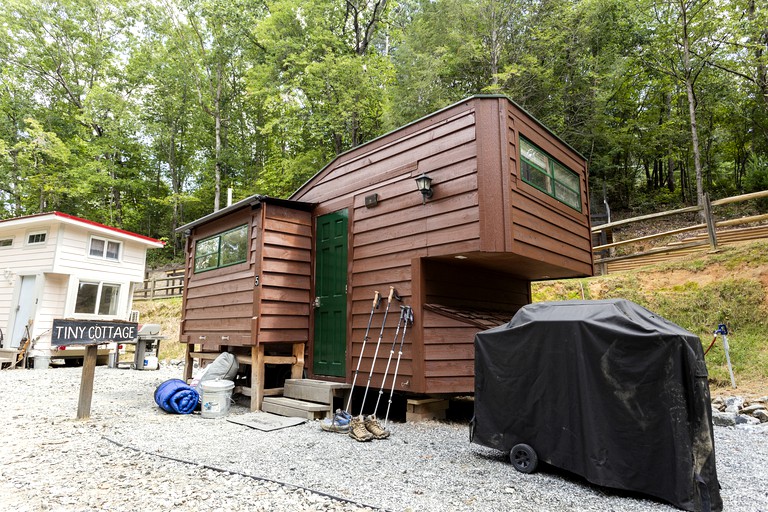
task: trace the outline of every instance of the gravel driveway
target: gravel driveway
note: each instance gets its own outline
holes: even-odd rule
[[[0,446],[0,511],[76,511],[99,510],[130,511],[343,511],[366,510],[431,511],[671,511],[675,508],[637,495],[631,496],[592,486],[576,478],[550,471],[527,475],[515,472],[502,453],[469,444],[467,424],[434,422],[390,424],[392,435],[388,440],[357,443],[346,435],[322,432],[317,421],[268,433],[228,422],[225,418],[207,419],[196,415],[168,415],[155,406],[152,392],[161,381],[181,376],[181,368],[164,367],[157,371],[120,370],[97,367],[90,421],[75,421],[81,370],[77,368],[0,371],[0,426],[3,436]],[[715,427],[717,466],[726,511],[768,511],[768,424],[749,428]],[[234,405],[229,416],[250,414],[246,408]]]

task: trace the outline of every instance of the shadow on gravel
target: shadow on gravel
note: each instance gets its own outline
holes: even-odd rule
[[[593,484],[581,476],[551,465],[543,461],[539,461],[539,465],[535,473],[541,475],[561,479],[575,485],[579,485],[589,490],[595,494],[608,498],[625,498],[656,503],[672,507],[669,503],[663,501],[652,496],[637,492],[600,486]],[[494,460],[501,464],[505,464],[509,467],[509,471],[524,478],[531,477],[528,475],[524,475],[517,473],[510,463],[508,454],[504,452],[478,445],[471,444],[472,452],[475,457],[486,460]]]

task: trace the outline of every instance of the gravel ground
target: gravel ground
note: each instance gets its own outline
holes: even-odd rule
[[[323,432],[316,421],[266,433],[219,419],[166,414],[154,405],[153,391],[160,382],[181,376],[181,368],[164,367],[157,371],[119,370],[97,367],[90,421],[75,421],[81,370],[77,368],[0,371],[0,388],[4,394],[0,411],[0,426],[5,440],[0,443],[0,511],[77,511],[100,510],[127,511],[351,511],[368,510],[429,511],[673,511],[674,507],[641,497],[616,493],[552,471],[524,475],[515,471],[500,452],[469,444],[467,424],[438,422],[390,423],[390,439],[359,444],[345,435]],[[747,428],[715,427],[718,474],[726,511],[768,511],[768,424]],[[247,408],[235,405],[229,416],[249,414]]]

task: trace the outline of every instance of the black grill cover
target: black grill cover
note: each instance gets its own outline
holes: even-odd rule
[[[517,443],[528,443],[544,462],[582,476],[597,485],[647,493],[688,511],[723,510],[716,470],[710,396],[702,347],[699,337],[628,300],[615,300],[548,302],[528,305],[519,310],[508,324],[478,333],[475,339],[475,412],[471,427],[472,442],[507,452]]]

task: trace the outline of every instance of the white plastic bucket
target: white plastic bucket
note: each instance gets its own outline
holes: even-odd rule
[[[227,380],[217,380],[204,381],[200,384],[201,394],[201,416],[205,418],[214,418],[223,417],[228,414],[230,407],[232,391],[234,387],[234,382]]]
[[[148,370],[157,370],[158,368],[158,358],[155,356],[147,356],[144,358],[143,365],[143,369]]]

